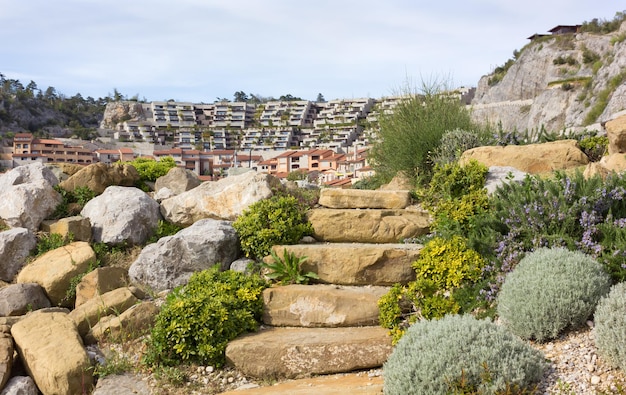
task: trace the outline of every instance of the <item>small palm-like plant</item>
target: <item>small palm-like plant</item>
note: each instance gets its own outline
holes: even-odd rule
[[[306,256],[300,257],[297,256],[293,253],[283,249],[283,255],[281,259],[276,252],[272,250],[271,255],[274,262],[268,263],[262,263],[261,268],[270,271],[266,275],[267,278],[282,284],[307,284],[310,279],[317,279],[319,278],[317,274],[313,272],[302,273],[302,264],[308,259]]]

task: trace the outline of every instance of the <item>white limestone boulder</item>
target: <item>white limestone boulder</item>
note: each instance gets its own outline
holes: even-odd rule
[[[174,235],[161,238],[158,242],[147,245],[129,269],[130,280],[141,285],[146,285],[154,290],[159,291],[170,289],[186,283],[194,272],[208,269],[219,263],[222,270],[226,270],[239,255],[239,244],[237,234],[230,222],[210,219],[204,219],[196,222],[191,226],[180,231]]]
[[[116,245],[125,243],[133,245],[143,244],[152,236],[158,227],[158,223],[161,218],[159,211],[159,204],[143,191],[134,187],[110,186],[99,196],[91,200],[86,204],[81,212],[82,216],[88,218],[92,226],[92,235],[93,241]]]
[[[0,280],[11,282],[19,271],[24,267],[31,251],[35,248],[37,241],[35,234],[27,228],[13,228],[0,233]]]

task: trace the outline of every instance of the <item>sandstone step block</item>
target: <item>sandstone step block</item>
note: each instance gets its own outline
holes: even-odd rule
[[[375,190],[343,189],[329,188],[322,188],[320,192],[319,204],[324,207],[338,209],[403,209],[409,206],[411,202],[411,197],[409,191]]]
[[[76,326],[78,331],[83,338],[87,335],[91,327],[97,324],[101,318],[108,316],[110,314],[121,314],[139,301],[129,288],[120,288],[115,290],[107,292],[102,295],[92,298],[69,313],[69,318],[73,320]]]
[[[275,327],[244,335],[230,342],[225,351],[227,363],[237,368],[247,375],[258,377],[296,378],[311,375],[333,374],[380,367],[386,361],[392,350],[391,339],[386,328],[370,326],[368,327],[334,328],[279,328]]]
[[[311,285],[293,284],[295,285],[279,286],[265,289],[263,293],[263,314],[262,319],[265,324],[275,326],[306,327],[343,327],[377,325],[379,312],[377,301],[388,291],[390,287],[372,286],[342,286],[321,284]]]
[[[317,241],[338,242],[381,243],[397,243],[405,239],[427,234],[431,223],[431,219],[427,211],[418,209],[340,209],[317,208],[309,211],[306,216],[311,223],[314,231],[313,236]]]
[[[248,389],[239,389],[222,393],[222,395],[308,395],[312,394],[321,395],[380,395],[383,391],[383,376],[370,376],[365,372],[355,373],[330,375],[286,381],[270,386],[266,386]]]
[[[415,279],[415,272],[411,264],[418,259],[423,246],[418,244],[398,244],[340,243],[318,243],[314,244],[278,245],[272,248],[281,257],[284,249],[299,257],[308,257],[301,267],[304,272],[315,272],[320,278],[315,282],[342,285],[371,285],[386,286],[398,283],[405,284]]]

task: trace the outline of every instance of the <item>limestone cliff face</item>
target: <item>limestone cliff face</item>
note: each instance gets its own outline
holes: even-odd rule
[[[114,102],[107,103],[100,126],[102,128],[114,129],[117,124],[126,120],[144,120],[145,117],[143,109],[140,103],[133,101],[118,101]]]
[[[588,115],[594,108],[602,91],[608,88],[611,79],[619,77],[621,73],[626,73],[626,40],[620,40],[626,33],[626,21],[618,31],[608,34],[582,33],[543,37],[532,42],[522,49],[520,54],[501,80],[493,84],[495,74],[483,76],[478,83],[475,97],[471,104],[473,117],[480,122],[488,122],[496,126],[500,121],[505,131],[519,130],[517,131],[536,130],[543,125],[547,131],[578,130],[585,128],[600,129],[600,123],[609,119],[613,114],[626,109],[626,78],[614,89],[610,89],[607,105],[597,118],[589,120]]]

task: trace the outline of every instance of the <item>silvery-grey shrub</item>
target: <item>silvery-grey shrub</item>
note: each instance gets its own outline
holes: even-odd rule
[[[610,278],[601,265],[591,257],[581,252],[559,248],[540,248],[526,255],[511,272],[507,274],[497,299],[497,313],[504,324],[515,334],[525,339],[535,339],[540,342],[555,338],[567,328],[575,328],[584,324],[593,313],[600,298],[608,293],[610,286]]]
[[[472,388],[483,394],[492,394],[512,388],[521,389],[529,389],[540,380],[547,365],[542,353],[532,347],[500,326],[487,319],[479,320],[469,315],[449,315],[439,320],[424,320],[412,325],[398,343],[384,366],[384,394],[389,395],[436,395],[453,393],[450,386],[465,379],[465,388]],[[487,370],[490,376],[488,380],[483,379]]]
[[[595,342],[598,349],[598,353],[606,359],[613,367],[617,367],[623,370],[626,369],[626,283],[618,283],[612,287],[608,295],[601,299],[598,305],[594,316],[595,326]]]

